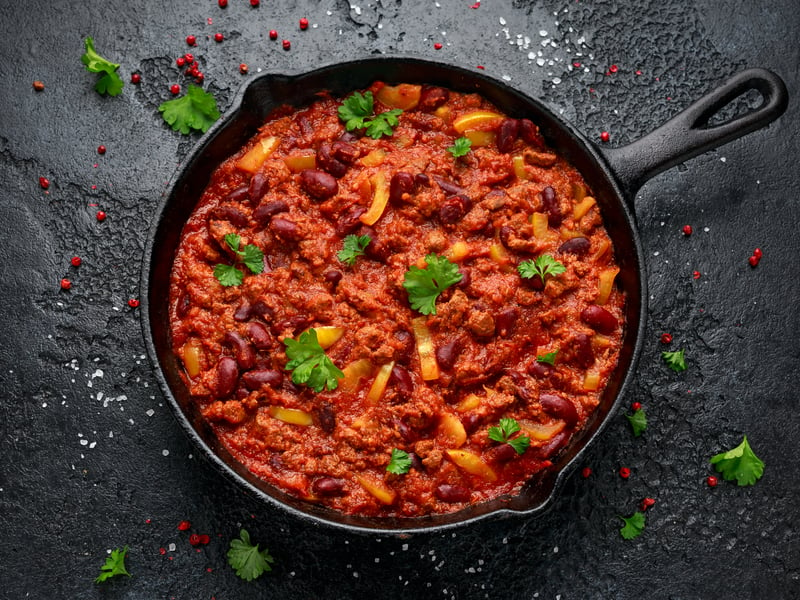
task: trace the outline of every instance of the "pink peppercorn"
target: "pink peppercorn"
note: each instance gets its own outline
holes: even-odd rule
[[[275,30],[273,29],[269,31],[269,38],[272,40],[276,40],[278,37],[278,32]]]
[[[178,95],[180,92],[180,86],[177,84],[173,84],[170,88],[170,92],[174,95]]]
[[[439,50],[443,47],[441,43],[438,42],[434,44],[434,49]]]
[[[79,267],[82,263],[82,259],[78,256],[73,256],[70,261],[72,266],[77,267]]]
[[[608,142],[610,139],[610,135],[608,131],[604,131],[600,133],[600,138],[603,143]]]
[[[290,50],[291,46],[291,42],[289,40],[285,39],[283,40],[282,41],[282,46],[284,50]]]
[[[711,487],[716,487],[718,483],[718,481],[717,477],[713,476],[708,476],[706,480],[708,486]]]
[[[593,470],[589,467],[584,467],[581,472],[581,476],[585,479],[591,476]]]
[[[190,35],[186,37],[186,41],[187,45],[191,46],[195,46],[196,44],[196,36],[192,35]]]
[[[309,22],[307,18],[304,17],[299,20],[299,26],[301,30],[305,30],[309,27]]]
[[[630,478],[631,471],[629,468],[625,467],[621,467],[619,470],[619,474],[621,478],[626,479]]]
[[[219,43],[223,41],[224,39],[224,35],[221,33],[216,33],[214,36],[215,41]]]
[[[683,226],[682,230],[684,235],[689,236],[693,233],[693,229],[692,226],[687,224]]]
[[[101,222],[105,220],[106,218],[106,213],[101,210],[96,212],[96,219]]]
[[[141,83],[141,75],[138,73],[133,73],[131,76],[130,80],[132,84],[137,85]]]
[[[61,289],[65,290],[69,290],[71,287],[71,283],[69,279],[65,278],[61,279],[60,284]]]

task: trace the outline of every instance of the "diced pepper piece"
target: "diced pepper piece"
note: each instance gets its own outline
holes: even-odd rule
[[[608,348],[614,345],[613,339],[605,335],[595,333],[592,337],[591,342],[594,347],[601,348]]]
[[[596,203],[595,198],[588,196],[576,204],[573,209],[573,217],[575,220],[579,220],[588,213],[588,212]]]
[[[445,256],[452,262],[459,262],[465,259],[469,253],[469,247],[465,241],[457,241],[450,246],[445,252]]]
[[[260,170],[265,161],[280,144],[280,138],[273,136],[269,136],[261,139],[249,150],[241,157],[238,160],[236,164],[237,168],[250,173],[255,173]]]
[[[475,110],[460,116],[453,121],[453,127],[459,134],[463,133],[467,130],[473,130],[477,129],[484,130],[489,130],[496,127],[504,117],[500,114],[494,112],[483,110]]]
[[[291,172],[298,173],[307,169],[312,169],[316,168],[316,159],[315,154],[298,154],[284,157],[284,162]]]
[[[421,373],[423,380],[428,381],[438,379],[440,375],[439,369],[435,354],[435,349],[431,334],[427,324],[427,317],[422,317],[412,318],[412,327],[415,338],[416,344],[421,366]]]
[[[516,155],[512,157],[512,166],[515,174],[518,179],[523,180],[528,180],[530,176],[525,165],[524,157],[521,155]]]
[[[384,150],[380,148],[378,148],[371,151],[360,159],[361,165],[369,167],[382,165],[386,157],[386,154]]]
[[[372,185],[373,195],[372,202],[368,211],[359,217],[362,222],[367,225],[373,225],[382,215],[387,205],[389,196],[389,183],[384,172],[380,171],[373,175],[370,179]]]
[[[501,243],[495,243],[490,246],[489,252],[490,258],[501,265],[508,265],[510,262],[510,257],[506,249]]]
[[[313,419],[310,413],[297,409],[291,409],[273,405],[268,408],[269,415],[274,418],[291,424],[303,426],[308,426],[313,424]]]
[[[562,227],[559,232],[561,239],[567,240],[572,239],[578,237],[585,237],[583,232],[565,227]]]
[[[183,347],[183,361],[187,374],[191,377],[195,377],[200,374],[201,366],[201,348],[199,344],[196,340],[188,340]]]
[[[481,402],[479,396],[475,394],[469,394],[456,405],[455,409],[459,412],[467,412],[474,409],[479,407]]]
[[[344,328],[336,326],[316,326],[314,328],[317,334],[317,339],[319,344],[323,349],[327,349],[340,339],[344,332]]]
[[[620,271],[619,267],[613,267],[615,268],[606,269],[600,272],[598,286],[598,295],[595,302],[599,305],[606,304],[613,289],[614,281],[616,276]]]
[[[593,261],[597,262],[604,257],[604,256],[610,248],[610,243],[608,239],[604,239],[599,242],[596,250],[591,257]]]
[[[344,374],[344,378],[340,379],[339,384],[339,389],[343,391],[352,391],[357,388],[361,378],[369,377],[373,371],[373,364],[367,359],[359,359],[350,363],[342,370]]]
[[[519,421],[522,432],[533,440],[544,441],[548,441],[565,428],[566,424],[564,420],[556,420],[549,424],[545,424],[528,421]]]
[[[414,108],[418,105],[421,94],[421,85],[408,84],[403,83],[396,86],[384,85],[375,95],[376,99],[385,105],[391,108],[398,108],[404,110],[410,110]]]
[[[366,474],[358,474],[355,478],[362,487],[382,504],[387,505],[392,505],[396,497],[396,492],[383,481],[380,481]]]
[[[583,388],[587,391],[595,391],[599,388],[600,382],[600,373],[595,371],[587,371],[584,377]]]
[[[459,448],[466,442],[467,436],[466,431],[461,421],[457,416],[450,413],[445,413],[441,415],[438,427],[438,433],[445,446],[452,448]]]
[[[445,104],[436,109],[433,114],[441,119],[446,122],[449,122],[451,118],[451,110],[449,106]]]
[[[586,196],[587,191],[585,186],[579,182],[574,182],[572,185],[573,196],[574,202],[578,203],[582,202]]]
[[[472,147],[483,147],[492,145],[495,141],[496,136],[495,132],[491,131],[472,130],[464,131],[464,137],[470,140]]]
[[[534,212],[530,218],[533,230],[533,236],[538,239],[543,240],[547,239],[549,236],[549,219],[547,213]]]
[[[486,464],[477,454],[466,450],[458,449],[448,449],[444,450],[452,462],[465,471],[473,475],[475,475],[487,481],[495,481],[497,476],[493,469]]]
[[[381,366],[371,386],[366,398],[367,403],[371,405],[376,405],[383,395],[395,364],[396,362],[392,361]]]

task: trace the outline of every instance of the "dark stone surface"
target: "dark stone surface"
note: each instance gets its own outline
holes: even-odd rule
[[[0,347],[0,596],[7,598],[358,598],[378,594],[388,598],[800,598],[800,583],[797,376],[800,370],[798,170],[798,15],[795,1],[745,2],[488,2],[470,9],[471,1],[264,1],[257,10],[238,0],[222,11],[213,0],[195,3],[115,2],[54,3],[38,0],[0,5],[0,175],[3,343]],[[647,133],[728,75],[752,65],[770,68],[785,78],[793,101],[779,122],[654,178],[636,195],[637,215],[648,265],[650,315],[645,346],[627,402],[641,401],[651,422],[645,435],[635,439],[620,413],[585,457],[593,476],[572,478],[545,517],[482,522],[471,528],[409,537],[351,535],[303,523],[253,500],[211,468],[182,434],[154,380],[140,331],[140,312],[126,304],[139,294],[140,257],[148,228],[168,181],[198,139],[168,130],[156,111],[170,84],[184,81],[173,64],[191,32],[199,37],[195,54],[224,111],[242,82],[239,62],[257,70],[298,72],[325,63],[382,53],[408,54],[476,67],[542,100],[594,140],[606,129],[617,146]],[[712,490],[705,484],[711,455],[738,444],[744,433],[767,466],[763,479],[749,489],[725,481]],[[228,543],[242,525],[276,557],[275,570],[251,584],[239,580],[225,562]],[[119,63],[127,86],[118,98],[99,97],[79,60],[86,35],[94,36],[99,53]],[[93,584],[108,549],[128,544],[131,577]],[[618,515],[631,515],[645,495],[656,498],[643,535],[632,542],[620,538]],[[658,337],[665,330],[687,351],[689,370],[679,375],[664,368]],[[197,551],[176,527],[183,518],[212,539]],[[288,53],[266,35],[273,27],[293,44]],[[746,261],[756,246],[765,254],[755,270]],[[142,73],[141,86],[126,83],[133,71]],[[305,33],[296,26],[302,15],[313,24]],[[622,465],[633,471],[627,482],[616,474]],[[47,194],[37,183],[40,175],[52,181]],[[221,45],[208,38],[219,30],[227,36]],[[58,287],[63,276],[74,284],[67,293]],[[47,88],[37,94],[30,85],[38,78]],[[73,254],[84,259],[79,269],[69,265]],[[687,222],[695,228],[690,238],[680,232]],[[94,216],[99,208],[109,215],[101,224]]]

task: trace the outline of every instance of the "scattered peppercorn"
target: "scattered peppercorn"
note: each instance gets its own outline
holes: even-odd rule
[[[617,73],[618,71],[618,67],[616,64],[612,64],[609,68],[609,72],[612,73]]]
[[[687,224],[683,226],[682,230],[684,235],[686,236],[690,236],[693,232],[692,226]]]
[[[755,267],[759,264],[760,260],[759,258],[754,255],[753,255],[748,258],[748,261],[751,267]]]
[[[608,142],[610,139],[610,135],[608,131],[604,131],[600,133],[600,138],[603,143]]]
[[[106,213],[101,210],[96,212],[96,219],[101,222],[105,220],[106,218]]]
[[[45,190],[49,189],[50,185],[50,181],[46,178],[44,177],[39,177],[39,183],[41,187]]]
[[[183,56],[176,58],[176,63],[177,67],[181,68],[185,66],[186,62],[184,57]]]
[[[619,470],[619,474],[621,478],[626,479],[630,477],[631,472],[630,468],[626,467],[621,467]]]
[[[668,344],[672,342],[673,338],[673,336],[669,333],[664,333],[660,336],[660,340],[662,344]]]
[[[107,150],[105,146],[104,145],[100,145],[97,149],[98,154],[103,155],[105,154]]]
[[[640,507],[641,511],[644,512],[648,509],[655,505],[656,502],[655,499],[649,497],[645,497],[641,502]]]
[[[224,39],[224,35],[221,33],[215,33],[214,37],[215,41],[219,43],[223,41]]]
[[[752,255],[759,259],[761,259],[763,255],[763,253],[761,249],[759,248],[755,248]]]
[[[186,37],[186,41],[187,45],[191,46],[195,46],[196,44],[196,36],[192,35],[190,35]]]
[[[69,279],[65,278],[61,279],[60,284],[61,289],[65,290],[69,290],[71,287],[71,283]]]
[[[581,472],[581,476],[585,479],[591,476],[593,470],[589,467],[584,467]]]
[[[174,95],[178,95],[180,92],[180,86],[177,84],[173,84],[170,88],[170,92]]]
[[[183,520],[178,523],[177,529],[181,531],[186,531],[190,529],[191,527],[191,522],[187,520]]]
[[[130,80],[132,84],[136,85],[140,84],[141,80],[141,75],[138,73],[132,73],[131,76]]]
[[[43,82],[39,80],[35,80],[32,85],[35,91],[40,92],[44,90],[45,86]]]
[[[220,8],[226,8],[228,4],[228,0],[218,0],[218,4]]]
[[[695,280],[699,279],[701,277],[701,273],[699,271],[695,270],[692,275]]]
[[[282,41],[282,46],[284,50],[290,50],[291,46],[291,42],[289,40],[285,39],[283,40]]]
[[[73,267],[79,267],[82,263],[82,259],[78,256],[73,256],[70,261]]]
[[[641,409],[641,403],[639,402],[633,402],[631,405],[631,409],[635,411],[637,411]]]
[[[438,42],[434,44],[434,49],[439,50],[442,48],[442,44]]]
[[[132,298],[128,300],[128,304],[130,308],[137,308],[140,304],[138,299],[137,299]]]
[[[272,40],[276,40],[278,37],[278,31],[273,29],[269,31],[269,38]]]
[[[249,69],[248,70],[248,65],[244,63],[241,63],[239,66],[239,70],[241,74],[247,74]]]
[[[186,53],[183,58],[187,64],[195,62],[194,61],[194,55],[191,53]]]
[[[716,487],[718,483],[718,481],[717,477],[713,476],[708,476],[706,482],[707,480],[707,485],[710,487]]]
[[[309,22],[307,18],[304,17],[299,20],[299,26],[301,30],[305,30],[309,27]]]
[[[260,1],[258,0],[250,0],[250,5],[253,7],[258,7],[260,3]]]
[[[196,546],[200,544],[200,536],[197,534],[191,534],[189,538],[189,542],[192,546]]]

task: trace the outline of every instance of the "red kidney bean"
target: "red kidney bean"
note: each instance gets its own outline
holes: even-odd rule
[[[310,320],[305,315],[294,315],[296,316],[288,317],[273,324],[273,330],[276,334],[276,335],[286,330],[291,330],[295,335],[299,329],[300,330],[305,328],[310,324]]]
[[[551,439],[541,446],[536,449],[536,453],[543,458],[550,457],[569,440],[570,432],[566,429],[554,435]]]
[[[594,364],[595,360],[594,350],[591,343],[591,338],[589,335],[581,333],[576,335],[573,340],[574,359],[577,366],[585,369]]]
[[[345,480],[331,477],[320,477],[312,482],[311,487],[312,493],[323,496],[339,496],[345,494]]]
[[[440,367],[445,370],[451,370],[455,364],[460,348],[460,340],[454,339],[447,343],[437,347],[436,352],[436,358]]]
[[[499,237],[501,242],[506,248],[510,248],[509,244],[512,236],[515,232],[513,228],[509,225],[502,225],[499,231]]]
[[[528,366],[527,371],[531,376],[539,378],[545,378],[550,376],[555,372],[555,368],[553,365],[535,360]]]
[[[394,419],[393,423],[398,432],[405,441],[414,441],[417,436],[415,432],[406,423],[399,419]]]
[[[344,274],[338,270],[330,269],[323,272],[323,279],[330,284],[335,287],[341,280]]]
[[[539,397],[539,401],[543,411],[549,415],[565,421],[567,426],[571,427],[578,421],[579,417],[577,410],[572,402],[559,396],[552,394],[542,393]]]
[[[247,333],[255,347],[260,350],[264,350],[272,348],[274,345],[274,341],[272,336],[266,326],[257,322],[251,322],[247,324]]]
[[[519,134],[520,125],[519,120],[507,118],[500,123],[496,137],[496,145],[499,152],[504,154],[510,152],[513,148],[514,143],[517,139]]]
[[[446,88],[427,86],[423,86],[420,93],[420,99],[416,109],[425,112],[432,112],[447,102],[449,98],[449,92]]]
[[[533,276],[535,277],[530,278],[526,278],[522,279],[522,283],[531,288],[538,291],[542,291],[545,287],[541,277],[537,275]]]
[[[420,471],[424,471],[424,465],[421,459],[416,453],[410,452],[408,455],[411,462],[411,468]]]
[[[303,136],[308,137],[312,136],[314,132],[314,128],[311,122],[308,118],[306,114],[299,115],[297,120],[301,131]]]
[[[454,224],[460,221],[466,214],[470,207],[470,200],[465,196],[461,195],[457,195],[445,199],[439,206],[437,211],[439,220],[446,225]]]
[[[334,177],[330,174],[318,169],[306,169],[300,173],[300,183],[302,188],[312,197],[318,200],[325,200],[335,195],[338,191],[338,183]]]
[[[403,367],[399,365],[395,365],[392,370],[390,381],[402,398],[408,398],[412,396],[414,391],[414,386],[413,381],[408,371]]]
[[[336,178],[340,178],[346,174],[348,166],[334,157],[332,151],[332,144],[329,142],[323,142],[319,147],[316,154],[316,162],[322,170],[328,173]]]
[[[335,225],[336,232],[340,237],[344,237],[349,234],[353,233],[362,224],[359,217],[367,211],[363,206],[357,205],[352,205],[340,215]]]
[[[303,238],[302,237],[298,225],[293,221],[283,217],[275,216],[270,221],[269,227],[273,234],[282,239],[288,241],[297,241]]]
[[[253,368],[255,364],[255,353],[250,343],[237,332],[233,331],[228,331],[224,337],[224,342],[232,348],[239,367],[243,370],[248,370]]]
[[[225,198],[226,201],[231,202],[240,202],[248,199],[249,195],[249,185],[244,185],[229,193]]]
[[[511,334],[516,324],[520,312],[514,307],[510,307],[501,311],[495,318],[496,329],[500,337],[506,338]]]
[[[518,455],[514,448],[509,443],[504,443],[493,447],[486,452],[486,458],[490,461],[502,463],[507,462],[518,456]]]
[[[438,499],[448,503],[469,502],[471,494],[469,489],[463,486],[457,485],[445,484],[444,483],[438,485],[434,490],[434,494]]]
[[[228,356],[222,356],[217,365],[215,377],[213,383],[214,388],[213,391],[215,396],[219,398],[224,398],[230,396],[236,388],[239,375],[239,369],[235,358]]]
[[[252,304],[251,310],[251,314],[259,316],[267,320],[274,318],[274,310],[264,302],[261,299]]]
[[[415,348],[415,343],[413,335],[409,332],[401,329],[395,332],[394,335],[395,340],[401,345],[397,352],[396,360],[401,363],[407,364],[413,355]]]
[[[430,177],[423,173],[419,173],[414,176],[414,180],[415,188],[424,187],[430,187]]]
[[[538,127],[530,119],[521,119],[519,129],[520,136],[528,144],[538,149],[544,148],[545,144],[544,139],[540,132]]]
[[[473,413],[469,413],[461,418],[462,424],[467,434],[469,435],[475,432],[480,427],[482,419],[478,414]]]
[[[237,227],[244,227],[248,225],[249,220],[246,214],[242,211],[230,205],[223,205],[216,208],[213,212],[211,216],[212,219],[223,220],[227,221]]]
[[[332,146],[332,153],[335,158],[345,164],[349,165],[359,158],[360,153],[357,147],[345,141],[341,141],[334,142]]]
[[[187,314],[189,309],[191,306],[191,301],[188,293],[185,292],[180,295],[176,304],[176,312],[179,317],[183,317]]]
[[[551,186],[547,186],[542,190],[541,195],[544,209],[549,215],[548,221],[551,226],[559,226],[562,221],[561,209],[556,196],[555,190]]]
[[[390,180],[389,191],[389,201],[395,205],[401,205],[404,201],[404,195],[409,195],[414,192],[415,182],[414,176],[407,172],[399,171],[392,176]]]
[[[588,253],[591,244],[587,238],[581,236],[569,239],[560,245],[557,252],[570,253],[578,256],[582,256]]]
[[[269,188],[269,181],[263,173],[259,172],[253,175],[250,181],[248,189],[248,196],[253,203],[260,201]]]
[[[345,131],[338,137],[338,141],[343,142],[350,142],[354,141],[358,139],[358,136],[354,134],[356,133]]]
[[[247,372],[242,375],[242,380],[245,386],[250,390],[259,390],[264,384],[274,388],[278,388],[281,384],[283,380],[283,375],[280,371],[273,369],[256,369]]]
[[[288,204],[282,200],[269,200],[262,203],[253,211],[253,219],[262,226],[268,225],[270,220],[274,215],[285,212],[288,212],[289,208]]]
[[[607,310],[600,306],[596,305],[590,305],[581,311],[580,317],[583,322],[597,331],[602,334],[612,334],[618,325],[616,318]]]
[[[334,432],[336,425],[336,414],[332,405],[326,402],[322,404],[317,414],[320,427],[325,433],[330,434]]]
[[[453,182],[446,179],[438,175],[434,175],[433,178],[439,186],[446,194],[450,195],[454,195],[465,194],[465,189],[459,186]]]
[[[464,267],[460,267],[459,270],[462,275],[462,279],[455,285],[460,288],[465,288],[469,286],[471,282],[472,277],[471,273],[471,269]]]

